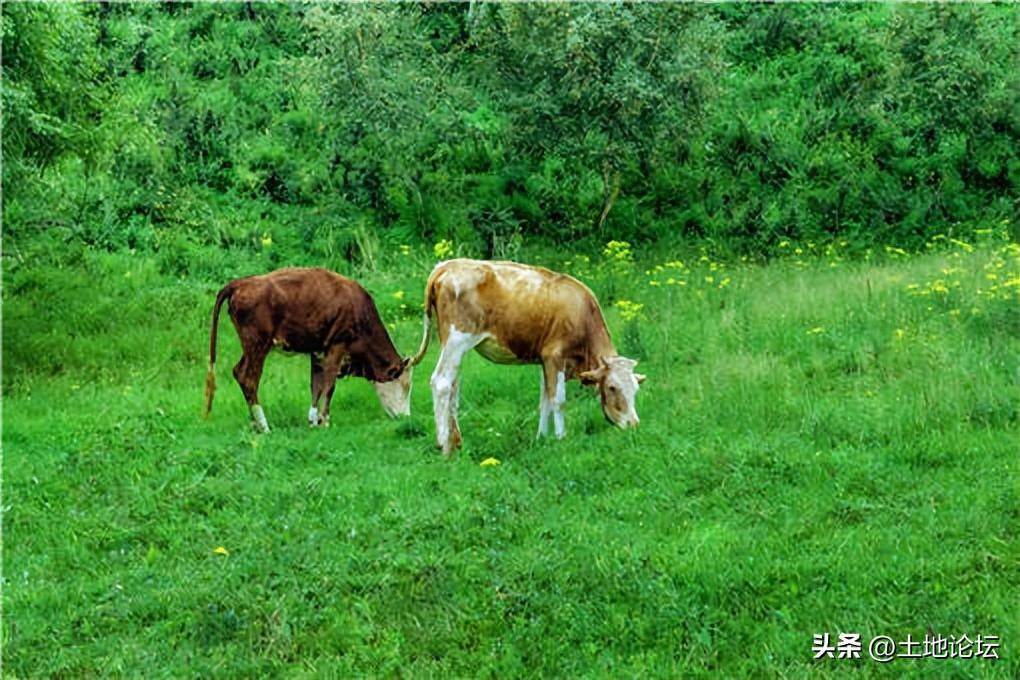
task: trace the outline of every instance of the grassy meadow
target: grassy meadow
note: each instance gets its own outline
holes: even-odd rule
[[[307,428],[307,359],[271,355],[261,392],[273,433],[255,435],[230,370],[240,350],[226,314],[222,314],[216,398],[210,420],[200,419],[211,306],[221,281],[168,278],[153,259],[87,253],[57,269],[9,268],[4,287],[3,671],[6,677],[349,677],[353,676],[610,677],[841,677],[851,669],[861,676],[1017,677],[1018,616],[1017,399],[1020,246],[989,233],[982,244],[935,240],[923,255],[892,250],[848,262],[839,246],[788,245],[789,255],[765,265],[721,260],[704,251],[635,254],[620,241],[588,256],[534,253],[529,259],[574,272],[600,294],[618,349],[639,359],[648,380],[638,396],[641,428],[622,432],[605,423],[595,396],[573,382],[568,388],[567,439],[536,441],[539,369],[491,365],[475,354],[464,364],[461,417],[466,447],[449,461],[434,449],[428,378],[438,354],[435,343],[416,373],[411,419],[388,420],[365,381],[347,380],[336,389],[331,429]],[[357,275],[373,293],[402,353],[411,353],[419,341],[421,289],[434,254],[405,248]],[[876,635],[920,639],[926,634],[1000,636],[1000,659],[897,659],[886,666],[867,659],[867,641]],[[864,659],[812,659],[813,635],[860,632]],[[233,265],[251,271],[268,263],[254,260]]]

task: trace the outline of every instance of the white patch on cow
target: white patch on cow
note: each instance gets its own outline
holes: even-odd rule
[[[449,333],[430,381],[432,389],[437,441],[443,452],[449,454],[452,450],[451,433],[456,424],[457,399],[457,384],[460,365],[465,355],[487,336],[479,334],[462,333],[451,323]]]
[[[318,409],[314,405],[310,407],[308,414],[308,419],[309,423],[313,426],[317,425],[318,417]]]
[[[256,429],[263,433],[268,433],[270,430],[263,408],[258,404],[250,406],[250,412]]]

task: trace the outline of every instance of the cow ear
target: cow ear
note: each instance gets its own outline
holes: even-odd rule
[[[601,368],[580,372],[578,376],[583,385],[594,385],[599,383],[605,372],[605,368]]]
[[[644,383],[646,379],[646,375],[638,373],[634,373],[634,376],[639,384],[640,384]]]

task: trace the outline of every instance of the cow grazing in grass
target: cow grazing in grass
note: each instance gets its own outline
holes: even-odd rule
[[[268,274],[238,279],[230,282],[218,293],[213,312],[210,340],[210,361],[207,375],[205,414],[210,412],[215,386],[215,360],[218,319],[222,303],[227,300],[229,313],[241,342],[244,355],[232,371],[248,403],[255,428],[268,433],[269,427],[258,397],[258,388],[266,356],[274,347],[289,352],[309,354],[311,358],[311,405],[307,418],[312,425],[328,425],[330,403],[338,376],[354,375],[371,381],[386,412],[391,416],[409,415],[412,370],[407,360],[400,357],[389,337],[371,297],[357,282],[320,268],[286,268]]]
[[[557,438],[564,437],[565,381],[577,377],[584,384],[598,387],[604,414],[610,422],[624,429],[640,423],[634,407],[635,395],[645,377],[633,371],[637,362],[617,355],[595,296],[586,286],[572,277],[541,268],[513,263],[457,259],[439,263],[430,275],[425,292],[424,332],[421,345],[410,365],[419,364],[428,347],[431,319],[435,320],[442,351],[431,380],[438,446],[448,455],[462,444],[457,419],[460,362],[472,348],[495,363],[542,364],[543,370],[538,436],[546,435],[551,414]]]

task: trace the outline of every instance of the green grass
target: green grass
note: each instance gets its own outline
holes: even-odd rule
[[[221,326],[216,400],[210,420],[200,420],[212,296],[224,280],[167,279],[151,260],[92,254],[63,269],[8,268],[4,289],[3,670],[8,677],[293,677],[407,676],[790,677],[894,676],[1015,678],[1018,674],[1020,566],[1017,454],[1020,335],[1016,248],[995,243],[867,263],[808,253],[760,267],[689,256],[683,266],[594,255],[587,261],[532,257],[580,274],[601,296],[618,349],[639,357],[648,380],[639,395],[640,429],[618,432],[604,421],[595,396],[572,383],[568,392],[566,440],[537,440],[539,369],[493,366],[474,354],[464,365],[461,418],[465,449],[449,461],[434,450],[428,377],[438,354],[435,344],[415,376],[412,419],[388,421],[367,382],[349,380],[338,385],[330,430],[307,428],[307,360],[271,355],[261,393],[273,434],[253,435],[242,398],[230,375],[239,345],[226,317]],[[811,661],[814,633],[878,635],[999,635],[1001,660]],[[402,352],[418,346],[420,291],[432,262],[418,254],[394,259],[358,276],[374,294]]]

